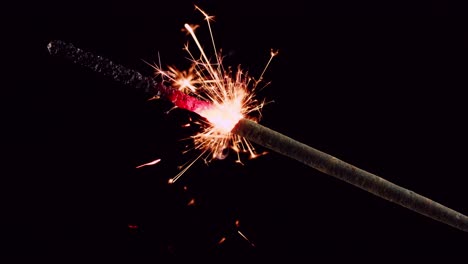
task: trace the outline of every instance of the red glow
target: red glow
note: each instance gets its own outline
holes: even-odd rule
[[[162,95],[169,100],[176,106],[180,108],[188,110],[194,112],[198,114],[203,110],[211,108],[211,103],[204,101],[200,100],[196,98],[186,94],[181,91],[168,87],[161,85],[158,90],[161,91]]]

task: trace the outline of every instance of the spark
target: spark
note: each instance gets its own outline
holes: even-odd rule
[[[161,161],[161,159],[158,159],[154,160],[150,162],[143,164],[142,164],[138,166],[135,167],[137,168],[141,168],[147,166],[149,166],[157,164]]]
[[[187,204],[188,206],[192,206],[195,205],[195,200],[193,197]]]
[[[238,220],[235,221],[236,233],[243,239],[250,244],[251,247],[255,247],[255,245],[244,233],[239,230],[240,225],[240,221]],[[219,245],[225,242],[227,238],[225,237],[227,236],[224,236],[219,240],[218,245]]]
[[[240,230],[237,230],[238,234],[245,240],[253,247],[255,247],[255,244],[250,241]]]
[[[240,225],[240,221],[238,220],[236,220],[235,223],[235,225],[237,229],[237,233],[245,240],[253,247],[255,247],[255,244],[249,239],[248,239],[246,235],[239,230]]]
[[[223,237],[219,240],[218,245],[224,243],[226,241],[226,237]]]
[[[177,175],[172,178],[171,177],[168,181],[168,184],[172,184],[176,182],[192,165],[204,155],[206,151],[205,151],[200,154],[200,155],[187,165],[186,164],[185,168],[180,171]]]
[[[197,48],[198,57],[193,53],[187,43],[184,48],[189,55],[189,59],[192,63],[189,69],[184,71],[179,70],[175,67],[168,67],[168,70],[162,70],[160,66],[152,65],[156,74],[166,77],[172,87],[210,104],[210,106],[200,108],[194,111],[203,118],[201,131],[190,137],[194,143],[192,149],[203,152],[196,160],[198,160],[203,154],[207,155],[203,158],[207,163],[214,159],[224,159],[231,149],[237,154],[237,162],[242,164],[239,153],[248,153],[251,159],[259,156],[250,142],[245,138],[231,132],[239,120],[247,118],[256,121],[251,115],[255,112],[259,120],[261,116],[261,110],[265,103],[256,99],[256,94],[259,83],[263,81],[263,76],[271,61],[279,52],[271,50],[269,59],[258,79],[252,77],[238,66],[234,69],[230,67],[224,68],[222,61],[222,53],[217,51],[210,22],[214,19],[196,5],[195,9],[202,13],[207,23],[214,53],[214,60],[210,58],[197,37],[194,30],[199,26],[185,24],[184,29],[191,37]],[[180,173],[169,181],[174,182],[194,163],[192,162]]]

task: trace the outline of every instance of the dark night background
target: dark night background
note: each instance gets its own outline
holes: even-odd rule
[[[159,50],[163,65],[188,66],[182,46],[190,39],[181,31],[184,23],[201,24],[197,32],[205,47],[210,44],[203,18],[192,6],[197,4],[217,20],[212,25],[216,43],[226,56],[225,63],[234,66],[241,64],[254,78],[259,75],[269,57],[270,48],[280,49],[264,78],[272,83],[258,96],[274,102],[264,107],[262,124],[463,213],[468,214],[468,197],[466,163],[466,56],[468,34],[463,13],[457,6],[441,1],[428,1],[384,4],[344,1],[316,4],[293,0],[280,2],[228,1],[155,1],[118,4],[85,2],[15,6],[18,15],[2,24],[11,35],[3,41],[11,48],[3,50],[14,72],[5,77],[13,83],[5,85],[19,101],[4,98],[8,156],[13,158],[11,171],[4,178],[13,179],[5,208],[13,209],[4,217],[11,222],[5,228],[14,235],[9,244],[19,249],[15,259],[46,260],[50,263],[92,262],[155,263],[172,260],[212,257],[244,260],[299,259],[307,263],[338,260],[380,262],[388,260],[431,260],[463,257],[468,247],[467,234],[394,204],[273,152],[240,166],[233,162],[234,155],[208,165],[198,162],[173,186],[166,181],[178,173],[177,167],[194,157],[195,153],[181,155],[185,143],[179,140],[195,132],[181,127],[191,115],[181,110],[165,114],[172,106],[164,101],[146,101],[145,95],[48,53],[45,45],[52,39],[61,39],[151,76],[153,70],[141,60],[156,61]],[[134,167],[157,158],[163,159],[159,165],[140,169]],[[253,248],[236,231],[241,230],[254,244]],[[193,197],[195,206],[186,205]]]

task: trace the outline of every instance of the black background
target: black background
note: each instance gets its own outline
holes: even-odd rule
[[[466,62],[467,34],[462,13],[457,7],[442,2],[375,4],[362,2],[317,4],[293,0],[275,3],[247,1],[151,1],[121,3],[65,3],[29,4],[14,7],[19,15],[2,23],[10,34],[5,40],[4,56],[12,60],[4,91],[14,91],[15,100],[4,97],[7,143],[12,169],[5,177],[13,180],[6,204],[14,210],[5,217],[12,222],[6,228],[14,234],[10,244],[20,249],[17,258],[30,257],[60,263],[122,261],[128,263],[156,263],[160,261],[212,256],[249,260],[264,260],[274,258],[296,258],[308,263],[322,259],[351,261],[424,260],[462,256],[467,247],[467,234],[391,203],[273,152],[254,160],[244,159],[244,166],[236,165],[234,156],[207,165],[198,161],[176,184],[168,185],[167,180],[178,173],[177,167],[194,158],[196,153],[181,154],[185,144],[179,140],[195,133],[193,128],[181,128],[191,115],[181,109],[165,114],[172,106],[164,101],[147,101],[144,95],[64,60],[49,55],[45,46],[50,40],[61,39],[151,76],[153,70],[141,60],[156,61],[159,51],[163,65],[173,65],[183,68],[189,64],[182,46],[190,39],[181,31],[184,23],[200,24],[199,36],[206,47],[210,42],[202,15],[194,10],[194,2],[216,19],[212,25],[216,43],[226,56],[225,63],[234,66],[241,64],[254,78],[260,74],[269,57],[270,48],[280,50],[264,77],[272,83],[258,96],[272,102],[264,108],[261,124],[464,213],[468,213],[466,175]],[[157,158],[163,159],[159,165],[140,169],[134,167]],[[238,229],[256,245],[251,245],[238,234]],[[193,197],[195,206],[186,205]],[[217,244],[225,236],[225,243]]]

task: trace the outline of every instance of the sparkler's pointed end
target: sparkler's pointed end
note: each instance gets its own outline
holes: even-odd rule
[[[52,40],[51,43],[50,41],[47,45],[47,48],[50,54],[53,54],[53,44],[54,44]]]
[[[169,186],[170,185],[174,183],[175,182],[173,178],[170,178],[168,181]]]
[[[64,44],[65,43],[59,40],[52,40],[47,44],[47,48],[50,54],[52,55],[56,55],[58,52],[59,48],[58,48],[59,46]]]

